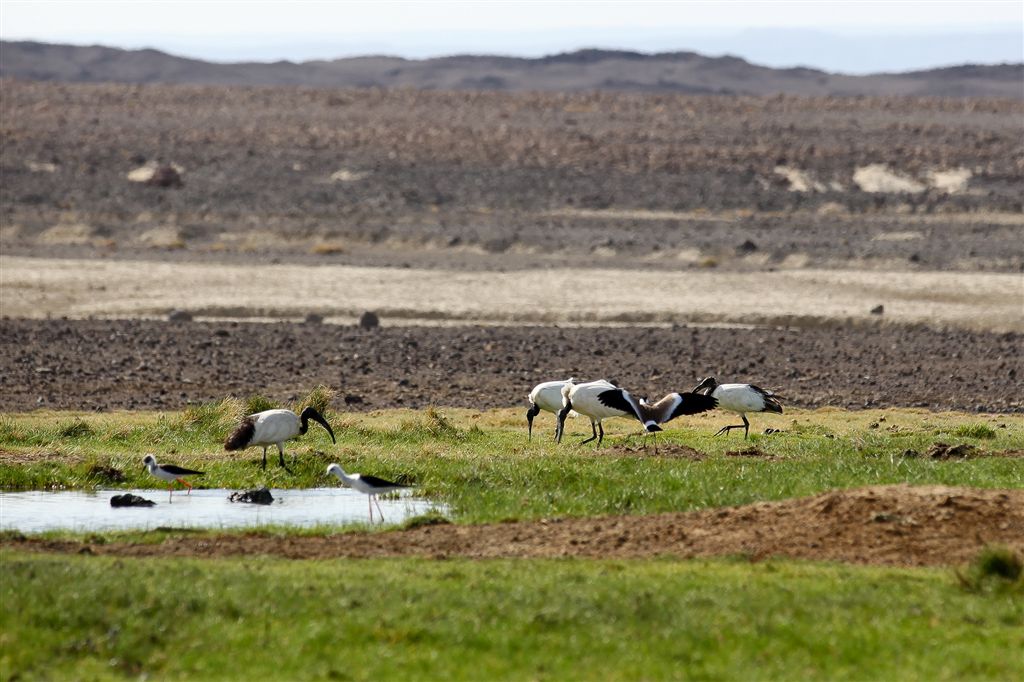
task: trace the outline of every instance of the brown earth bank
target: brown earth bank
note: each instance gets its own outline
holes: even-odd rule
[[[1024,490],[986,490],[957,487],[896,485],[832,491],[806,498],[684,513],[563,519],[467,526],[444,524],[377,533],[348,533],[314,537],[247,534],[170,538],[158,544],[76,542],[39,539],[6,534],[0,542],[1,547],[18,550],[127,556],[223,557],[262,554],[297,559],[408,557],[488,559],[570,557],[603,558],[699,557],[741,555],[757,561],[773,557],[901,566],[946,566],[967,563],[985,546],[1002,545],[1018,553],[1024,552]]]
[[[482,409],[523,405],[530,387],[541,381],[574,376],[581,380],[607,377],[641,396],[658,397],[668,392],[692,389],[703,375],[748,382],[777,390],[791,405],[803,407],[918,407],[986,412],[1024,411],[1021,384],[1024,368],[1020,334],[941,330],[918,326],[836,324],[802,328],[601,327],[597,328],[522,327],[383,327],[367,330],[352,326],[295,323],[171,322],[136,320],[44,320],[2,319],[0,331],[0,412],[14,412],[39,408],[91,410],[182,409],[190,403],[261,394],[279,401],[292,401],[320,383],[336,389],[335,409],[357,411],[397,407],[422,408],[433,405]]]
[[[989,99],[739,97],[589,93],[525,93],[53,84],[5,80],[0,82],[3,107],[0,209],[5,254],[120,257],[235,258],[423,265],[435,260],[447,267],[482,254],[481,267],[502,267],[501,258],[513,258],[517,268],[552,252],[586,267],[589,257],[614,255],[640,268],[645,257],[681,252],[695,264],[766,268],[787,266],[790,256],[809,266],[842,267],[852,262],[913,268],[1019,271],[1024,264],[1020,186],[1024,181],[1023,102]],[[178,169],[144,181],[148,165],[177,165]]]

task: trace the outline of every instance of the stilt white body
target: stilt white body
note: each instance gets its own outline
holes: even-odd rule
[[[179,482],[188,488],[188,494],[190,495],[192,485],[182,477],[192,475],[204,475],[204,472],[189,469],[170,464],[159,465],[156,460],[154,455],[148,453],[143,460],[143,464],[150,474],[155,477],[168,483],[169,493],[169,501],[171,501],[173,493],[173,482]]]
[[[383,513],[377,500],[377,495],[409,488],[410,487],[373,476],[356,473],[347,474],[339,464],[333,463],[327,467],[327,474],[336,476],[346,485],[368,496],[368,503],[369,517],[372,524],[372,509],[371,502],[377,506],[383,523]]]

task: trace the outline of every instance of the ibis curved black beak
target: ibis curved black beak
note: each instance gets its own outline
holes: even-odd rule
[[[713,390],[717,385],[717,381],[712,377],[707,377],[702,380],[692,391],[694,393],[699,393],[703,390]]]
[[[336,444],[335,436],[331,427],[324,417],[315,409],[312,407],[306,407],[303,411],[301,415],[304,431],[308,424],[308,420],[312,419],[322,425],[330,435],[332,442]]]
[[[530,409],[527,411],[526,416],[528,423],[528,440],[532,440],[532,424],[535,416],[539,414],[540,408],[536,405],[532,405]]]
[[[559,411],[557,419],[556,436],[556,442],[559,443],[561,442],[564,429],[564,423],[568,414],[572,409],[571,401],[566,400],[563,408]]]

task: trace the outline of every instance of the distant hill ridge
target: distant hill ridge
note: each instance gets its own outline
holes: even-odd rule
[[[787,94],[813,96],[908,96],[1024,98],[1024,64],[977,65],[970,64],[903,73],[885,73],[862,76],[835,74],[804,67],[778,69],[756,65],[734,56],[709,57],[693,52],[643,53],[619,50],[588,49],[536,58],[464,55],[418,60],[376,55],[335,60],[219,63],[175,56],[154,49],[128,50],[107,47],[4,41],[0,43],[0,78],[52,81],[232,85],[295,85],[315,87],[405,87],[454,90],[461,89],[571,91],[603,89],[633,91],[751,95]]]

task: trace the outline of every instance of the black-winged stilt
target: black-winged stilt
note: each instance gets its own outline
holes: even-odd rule
[[[279,463],[287,472],[292,473],[285,463],[283,445],[285,441],[307,432],[309,419],[318,422],[329,432],[332,442],[336,442],[333,431],[328,423],[316,409],[307,406],[299,416],[287,409],[278,409],[268,410],[246,416],[224,442],[224,449],[228,451],[243,450],[251,446],[262,446],[263,452],[262,469],[266,468],[267,449],[271,445],[276,445],[279,451]]]
[[[715,435],[727,434],[734,428],[744,428],[744,438],[748,438],[749,422],[744,414],[751,412],[768,412],[783,413],[783,408],[780,402],[782,398],[771,391],[749,384],[720,384],[714,377],[709,377],[702,380],[693,391],[702,392],[717,399],[719,408],[740,414],[743,423],[739,425],[730,425],[722,427]]]
[[[193,486],[182,477],[193,475],[204,475],[204,472],[189,469],[170,464],[158,464],[154,455],[148,454],[143,458],[143,463],[151,475],[169,483],[169,502],[171,501],[173,490],[173,483],[176,481],[184,485],[188,488],[188,496]]]
[[[528,422],[528,439],[532,441],[532,426],[534,418],[542,410],[556,414],[561,410],[563,405],[562,390],[564,386],[573,384],[576,380],[571,377],[567,380],[550,381],[537,384],[530,392],[528,398],[530,406],[526,414]],[[556,438],[558,433],[556,428]]]
[[[378,495],[411,487],[374,476],[356,473],[347,474],[338,463],[333,463],[328,466],[326,471],[328,475],[334,475],[348,486],[368,496],[368,506],[370,522],[372,523],[372,508],[371,503],[376,504],[383,523],[383,513],[377,500]]]

